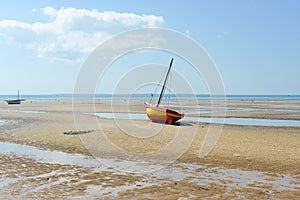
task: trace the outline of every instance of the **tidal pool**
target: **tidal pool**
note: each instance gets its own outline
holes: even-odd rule
[[[0,112],[10,112],[21,113],[36,114],[43,114],[47,112],[38,111],[26,110],[0,110]]]
[[[228,118],[216,118],[194,117],[185,116],[182,120],[179,121],[184,122],[192,122],[213,123],[221,123],[233,125],[257,126],[275,126],[294,127],[300,127],[300,120],[286,120],[272,119],[250,118],[235,118],[237,117],[229,118]],[[96,115],[102,118],[119,119],[144,120],[149,120],[146,114],[140,113],[96,113]]]

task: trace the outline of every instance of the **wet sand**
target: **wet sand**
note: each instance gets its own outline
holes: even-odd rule
[[[17,106],[9,106],[4,102],[0,102],[0,119],[6,122],[0,126],[0,140],[9,142],[29,145],[41,148],[85,155],[91,155],[91,148],[98,150],[99,146],[104,146],[103,141],[93,140],[100,132],[105,132],[109,140],[118,147],[129,152],[127,157],[112,148],[102,148],[99,155],[104,158],[108,158],[128,160],[135,158],[130,157],[131,153],[146,154],[160,149],[170,142],[179,130],[187,134],[197,130],[191,145],[175,163],[169,166],[170,170],[178,168],[178,164],[191,164],[199,166],[192,171],[198,179],[194,180],[190,177],[175,181],[170,177],[149,177],[145,180],[146,175],[134,173],[122,173],[113,169],[97,172],[90,168],[63,164],[53,164],[11,154],[1,154],[1,174],[3,189],[0,196],[7,198],[64,198],[68,197],[89,198],[126,199],[130,198],[145,199],[175,199],[180,197],[193,198],[221,198],[230,199],[234,198],[259,199],[273,198],[286,199],[297,199],[300,195],[300,127],[268,127],[224,125],[219,139],[211,152],[205,158],[199,159],[199,151],[210,124],[189,122],[187,126],[177,126],[156,124],[141,120],[119,120],[122,126],[117,126],[113,119],[100,119],[90,113],[89,107],[92,102],[85,101],[77,102],[76,119],[81,124],[74,124],[73,112],[71,101],[53,101],[27,101]],[[227,106],[234,108],[248,108],[228,112],[226,116],[237,117],[253,117],[277,119],[300,119],[300,101],[228,101]],[[245,186],[228,187],[229,183],[234,182],[234,173],[232,179],[221,180],[207,183],[206,180],[215,178],[200,178],[202,165],[209,169],[218,168],[242,170],[246,172],[259,171],[272,178],[277,177],[273,184],[262,182],[252,182]],[[135,132],[134,127],[150,127],[162,130],[159,134],[143,138],[134,137],[124,134],[124,130]],[[280,190],[274,186],[275,183],[282,184],[279,179],[288,175],[292,177],[297,186]],[[104,101],[96,101],[95,112],[111,112],[111,107]],[[140,113],[144,112],[143,101],[130,102],[129,111]],[[113,109],[122,112],[127,111],[127,101],[119,101]],[[207,113],[200,116],[219,116],[221,113]],[[168,156],[162,153],[158,157],[158,162]],[[200,101],[201,105],[209,107],[209,101]],[[67,133],[76,133],[76,131],[88,131],[87,133],[77,134],[63,134]],[[82,144],[88,142],[89,150]],[[215,173],[220,174],[220,170]]]

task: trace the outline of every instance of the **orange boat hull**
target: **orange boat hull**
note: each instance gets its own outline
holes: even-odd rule
[[[147,105],[146,107],[146,111],[148,118],[152,121],[162,123],[171,124],[175,122],[184,117],[184,114],[181,114],[175,111],[168,109],[158,107],[150,105]]]

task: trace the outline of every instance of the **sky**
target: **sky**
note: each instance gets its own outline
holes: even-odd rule
[[[69,1],[53,0],[35,0],[21,1],[13,0],[7,1],[1,0],[0,19],[0,94],[15,94],[18,88],[22,94],[45,94],[72,93],[76,79],[84,62],[95,48],[108,39],[120,33],[140,28],[158,27],[176,31],[185,35],[202,46],[215,64],[221,76],[227,94],[300,94],[300,11],[300,1],[294,0],[194,0],[181,1],[177,0],[168,1],[150,0],[129,0],[125,1],[109,0],[90,1],[76,0]],[[165,55],[158,59],[157,53],[149,54],[146,60],[157,59],[152,62],[168,65],[170,55]],[[198,93],[207,93],[202,77],[192,79]],[[108,75],[107,84],[117,81],[111,77],[121,75],[122,70],[118,67]],[[102,92],[109,93],[113,90],[108,88]],[[192,71],[187,70],[192,78]],[[144,75],[141,71],[140,78]]]

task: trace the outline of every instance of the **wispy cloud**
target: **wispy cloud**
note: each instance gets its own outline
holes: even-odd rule
[[[225,38],[229,36],[229,32],[225,31],[221,33],[216,36],[218,39]]]
[[[17,45],[23,48],[27,48],[36,50],[37,56],[51,60],[80,61],[98,45],[112,35],[120,32],[134,28],[147,27],[157,27],[163,25],[164,21],[163,16],[147,15],[139,15],[132,13],[119,13],[112,11],[101,12],[97,10],[77,9],[73,7],[56,9],[52,7],[45,7],[40,11],[48,18],[48,22],[38,22],[30,23],[13,20],[4,20],[0,21],[0,37],[4,37],[8,43]]]

